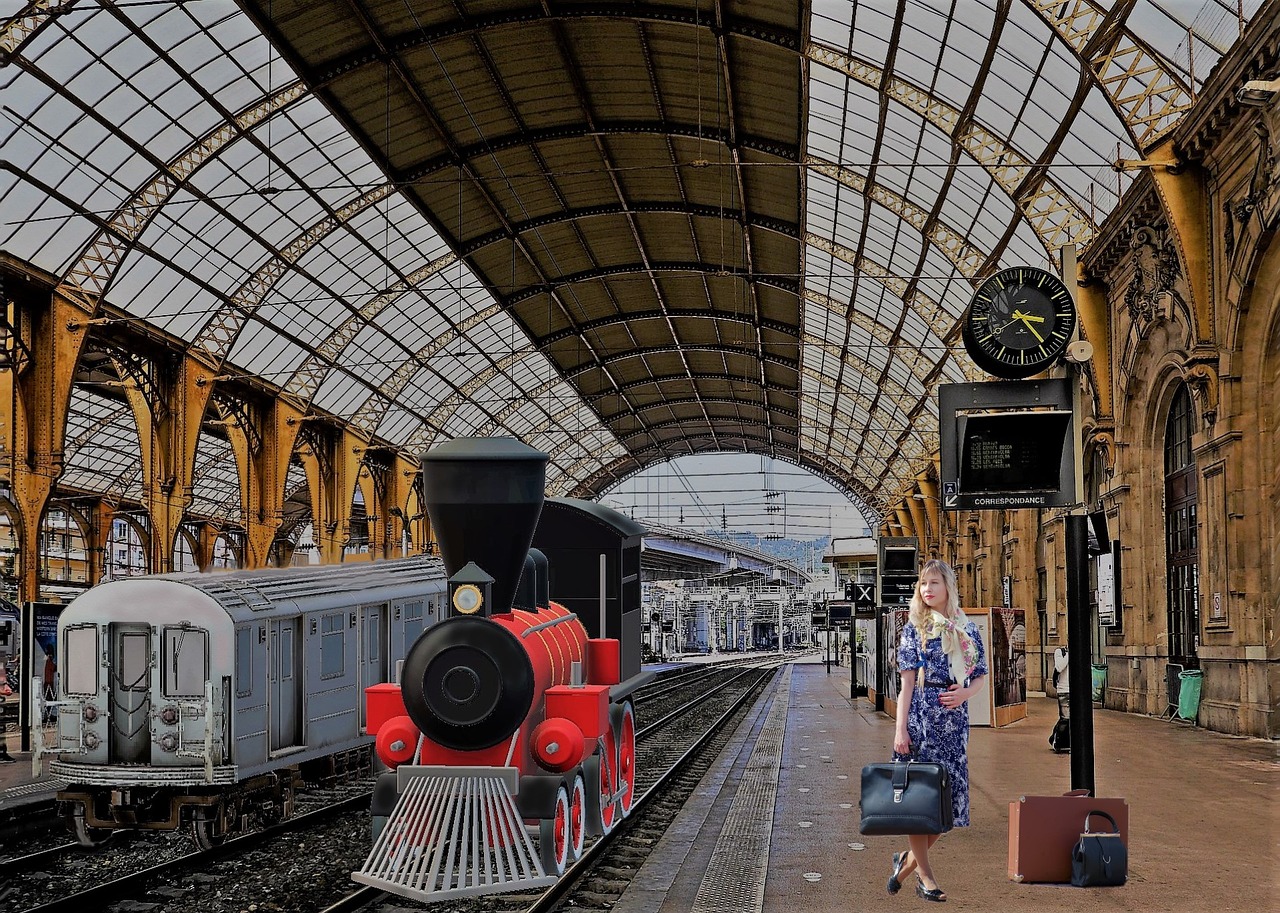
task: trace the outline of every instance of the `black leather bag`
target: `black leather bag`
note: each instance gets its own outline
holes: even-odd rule
[[[953,823],[953,810],[949,777],[945,768],[937,763],[910,761],[896,761],[891,763],[869,764],[861,772],[861,812],[860,833],[867,835],[939,834],[951,830]]]
[[[1120,834],[1117,822],[1110,814],[1095,810],[1086,815],[1084,830],[1072,852],[1072,884],[1080,887],[1105,886],[1117,886],[1125,884],[1127,877],[1127,849]],[[1090,818],[1098,815],[1110,822],[1113,829],[1112,833],[1091,832],[1089,827]]]

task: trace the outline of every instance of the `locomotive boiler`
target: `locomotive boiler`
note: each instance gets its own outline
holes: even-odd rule
[[[633,692],[652,676],[639,668],[639,557],[642,528],[607,507],[568,499],[543,500],[547,456],[510,438],[455,439],[423,456],[425,500],[448,576],[444,618],[410,647],[398,681],[367,688],[368,733],[375,735],[378,757],[394,772],[382,775],[374,792],[374,848],[354,880],[425,902],[550,884],[581,854],[586,834],[607,834],[633,807],[636,779]]]

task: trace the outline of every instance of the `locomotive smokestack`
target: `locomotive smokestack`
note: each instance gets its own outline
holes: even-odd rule
[[[547,455],[512,438],[457,438],[434,448],[422,457],[426,506],[447,572],[452,577],[467,563],[472,561],[494,578],[491,603],[480,611],[485,615],[509,611],[543,504]]]

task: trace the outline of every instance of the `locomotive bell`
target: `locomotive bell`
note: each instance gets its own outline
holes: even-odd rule
[[[505,613],[510,609],[543,504],[547,455],[510,437],[504,438],[458,438],[435,447],[422,457],[425,504],[447,573],[453,578],[470,561],[492,576],[492,598],[486,601],[488,615]]]

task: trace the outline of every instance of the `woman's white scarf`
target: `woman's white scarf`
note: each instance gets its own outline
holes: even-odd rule
[[[966,630],[964,625],[936,611],[931,611],[926,620],[924,635],[926,639],[941,637],[943,651],[947,655],[953,680],[963,686],[976,668],[978,655],[976,646]]]

